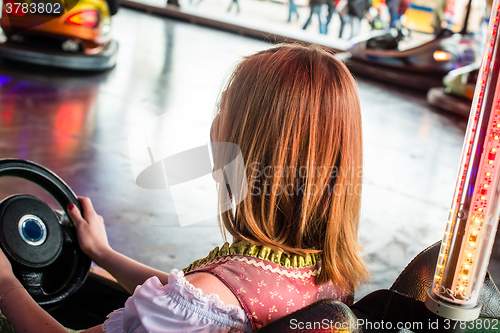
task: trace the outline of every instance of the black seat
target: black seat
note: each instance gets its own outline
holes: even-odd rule
[[[437,260],[439,253],[441,242],[438,242],[424,250],[413,259],[398,277],[389,289],[424,303],[427,291],[432,285]],[[487,318],[500,318],[500,293],[489,272],[487,272],[480,296],[482,307],[480,317]]]
[[[370,293],[354,304],[351,308],[358,318],[366,319],[372,322],[392,322],[394,327],[399,323],[407,323],[413,332],[460,332],[460,325],[456,325],[451,321],[438,316],[432,313],[425,307],[424,303],[427,291],[432,286],[436,263],[439,253],[441,242],[437,242],[420,253],[411,261],[398,277],[389,290],[380,290]],[[496,320],[500,319],[500,294],[488,271],[479,299],[482,304],[480,318]],[[437,323],[437,328],[429,328],[429,323]],[[364,328],[364,332],[380,332],[380,330],[372,330]],[[485,328],[478,332],[489,332]],[[498,324],[497,329],[493,331],[498,331]]]
[[[331,299],[325,299],[316,302],[306,307],[294,312],[271,323],[256,331],[262,333],[291,332],[351,332],[350,328],[356,327],[356,322],[357,318],[347,305],[338,301]]]

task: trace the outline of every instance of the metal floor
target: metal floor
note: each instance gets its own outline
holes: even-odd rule
[[[215,219],[185,227],[180,226],[169,190],[140,189],[135,183],[129,156],[128,136],[143,123],[167,113],[182,114],[182,128],[172,128],[172,124],[164,124],[173,137],[190,137],[199,141],[207,137],[218,94],[224,80],[241,57],[269,47],[267,43],[201,27],[150,16],[124,9],[114,17],[113,36],[120,44],[118,64],[112,71],[96,75],[78,75],[24,65],[0,62],[0,158],[13,157],[31,160],[52,169],[68,183],[78,195],[91,197],[97,210],[105,219],[111,244],[117,250],[142,262],[167,271],[173,268],[183,268],[196,259],[203,257],[222,240]],[[443,113],[428,106],[423,94],[358,78],[359,91],[362,104],[365,158],[364,167],[364,183],[360,231],[361,239],[372,275],[372,283],[358,291],[357,299],[372,290],[389,287],[403,268],[416,254],[442,237],[451,200],[467,120]],[[48,201],[47,195],[24,180],[8,178],[0,180],[0,198],[25,191]],[[498,241],[490,267],[500,281],[500,245]],[[208,197],[216,193],[208,191]]]

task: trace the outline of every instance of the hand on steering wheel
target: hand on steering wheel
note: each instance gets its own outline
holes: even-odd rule
[[[103,260],[112,249],[109,244],[104,224],[103,217],[97,214],[89,197],[79,197],[78,198],[83,210],[83,216],[73,203],[68,204],[68,214],[74,223],[77,231],[78,242],[83,252],[93,260],[97,262]]]
[[[0,202],[0,250],[0,278],[9,278],[13,272],[35,301],[40,305],[49,305],[59,303],[73,294],[83,285],[89,272],[91,261],[82,251],[79,246],[75,229],[68,220],[63,212],[55,211],[38,198],[25,194],[9,196]],[[65,182],[52,172],[34,163],[22,160],[12,159],[0,159],[0,177],[6,176],[23,178],[40,186],[44,189],[65,209],[70,202],[79,209],[80,204],[73,192]]]

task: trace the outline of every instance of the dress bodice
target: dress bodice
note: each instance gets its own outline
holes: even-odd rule
[[[264,246],[253,245],[246,242],[240,242],[231,246],[227,243],[220,249],[216,248],[206,257],[195,262],[183,271],[187,274],[202,272],[211,273],[222,281],[233,293],[239,301],[252,325],[253,329],[257,329],[279,318],[317,301],[326,298],[332,298],[351,305],[353,301],[353,293],[343,291],[335,284],[330,281],[324,284],[316,285],[315,281],[321,270],[321,259],[319,255],[308,255],[304,257],[293,255],[287,255],[279,251],[274,251]]]

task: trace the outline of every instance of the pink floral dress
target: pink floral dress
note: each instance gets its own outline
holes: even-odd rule
[[[323,298],[331,298],[339,300],[351,306],[353,300],[353,292],[342,292],[338,287],[330,282],[319,286],[314,283],[321,269],[321,258],[316,255],[309,255],[305,257],[285,255],[278,251],[273,251],[266,247],[253,245],[245,242],[239,242],[231,246],[227,243],[220,249],[216,248],[205,258],[196,261],[182,272],[174,269],[170,273],[168,284],[163,285],[156,276],[148,279],[142,286],[138,286],[123,308],[117,310],[110,314],[103,326],[103,331],[107,333],[125,333],[206,332],[229,333],[241,332],[248,333],[266,324]],[[241,306],[225,305],[216,294],[206,295],[201,289],[196,288],[185,279],[184,274],[192,274],[198,272],[208,272],[220,279],[237,297]]]

